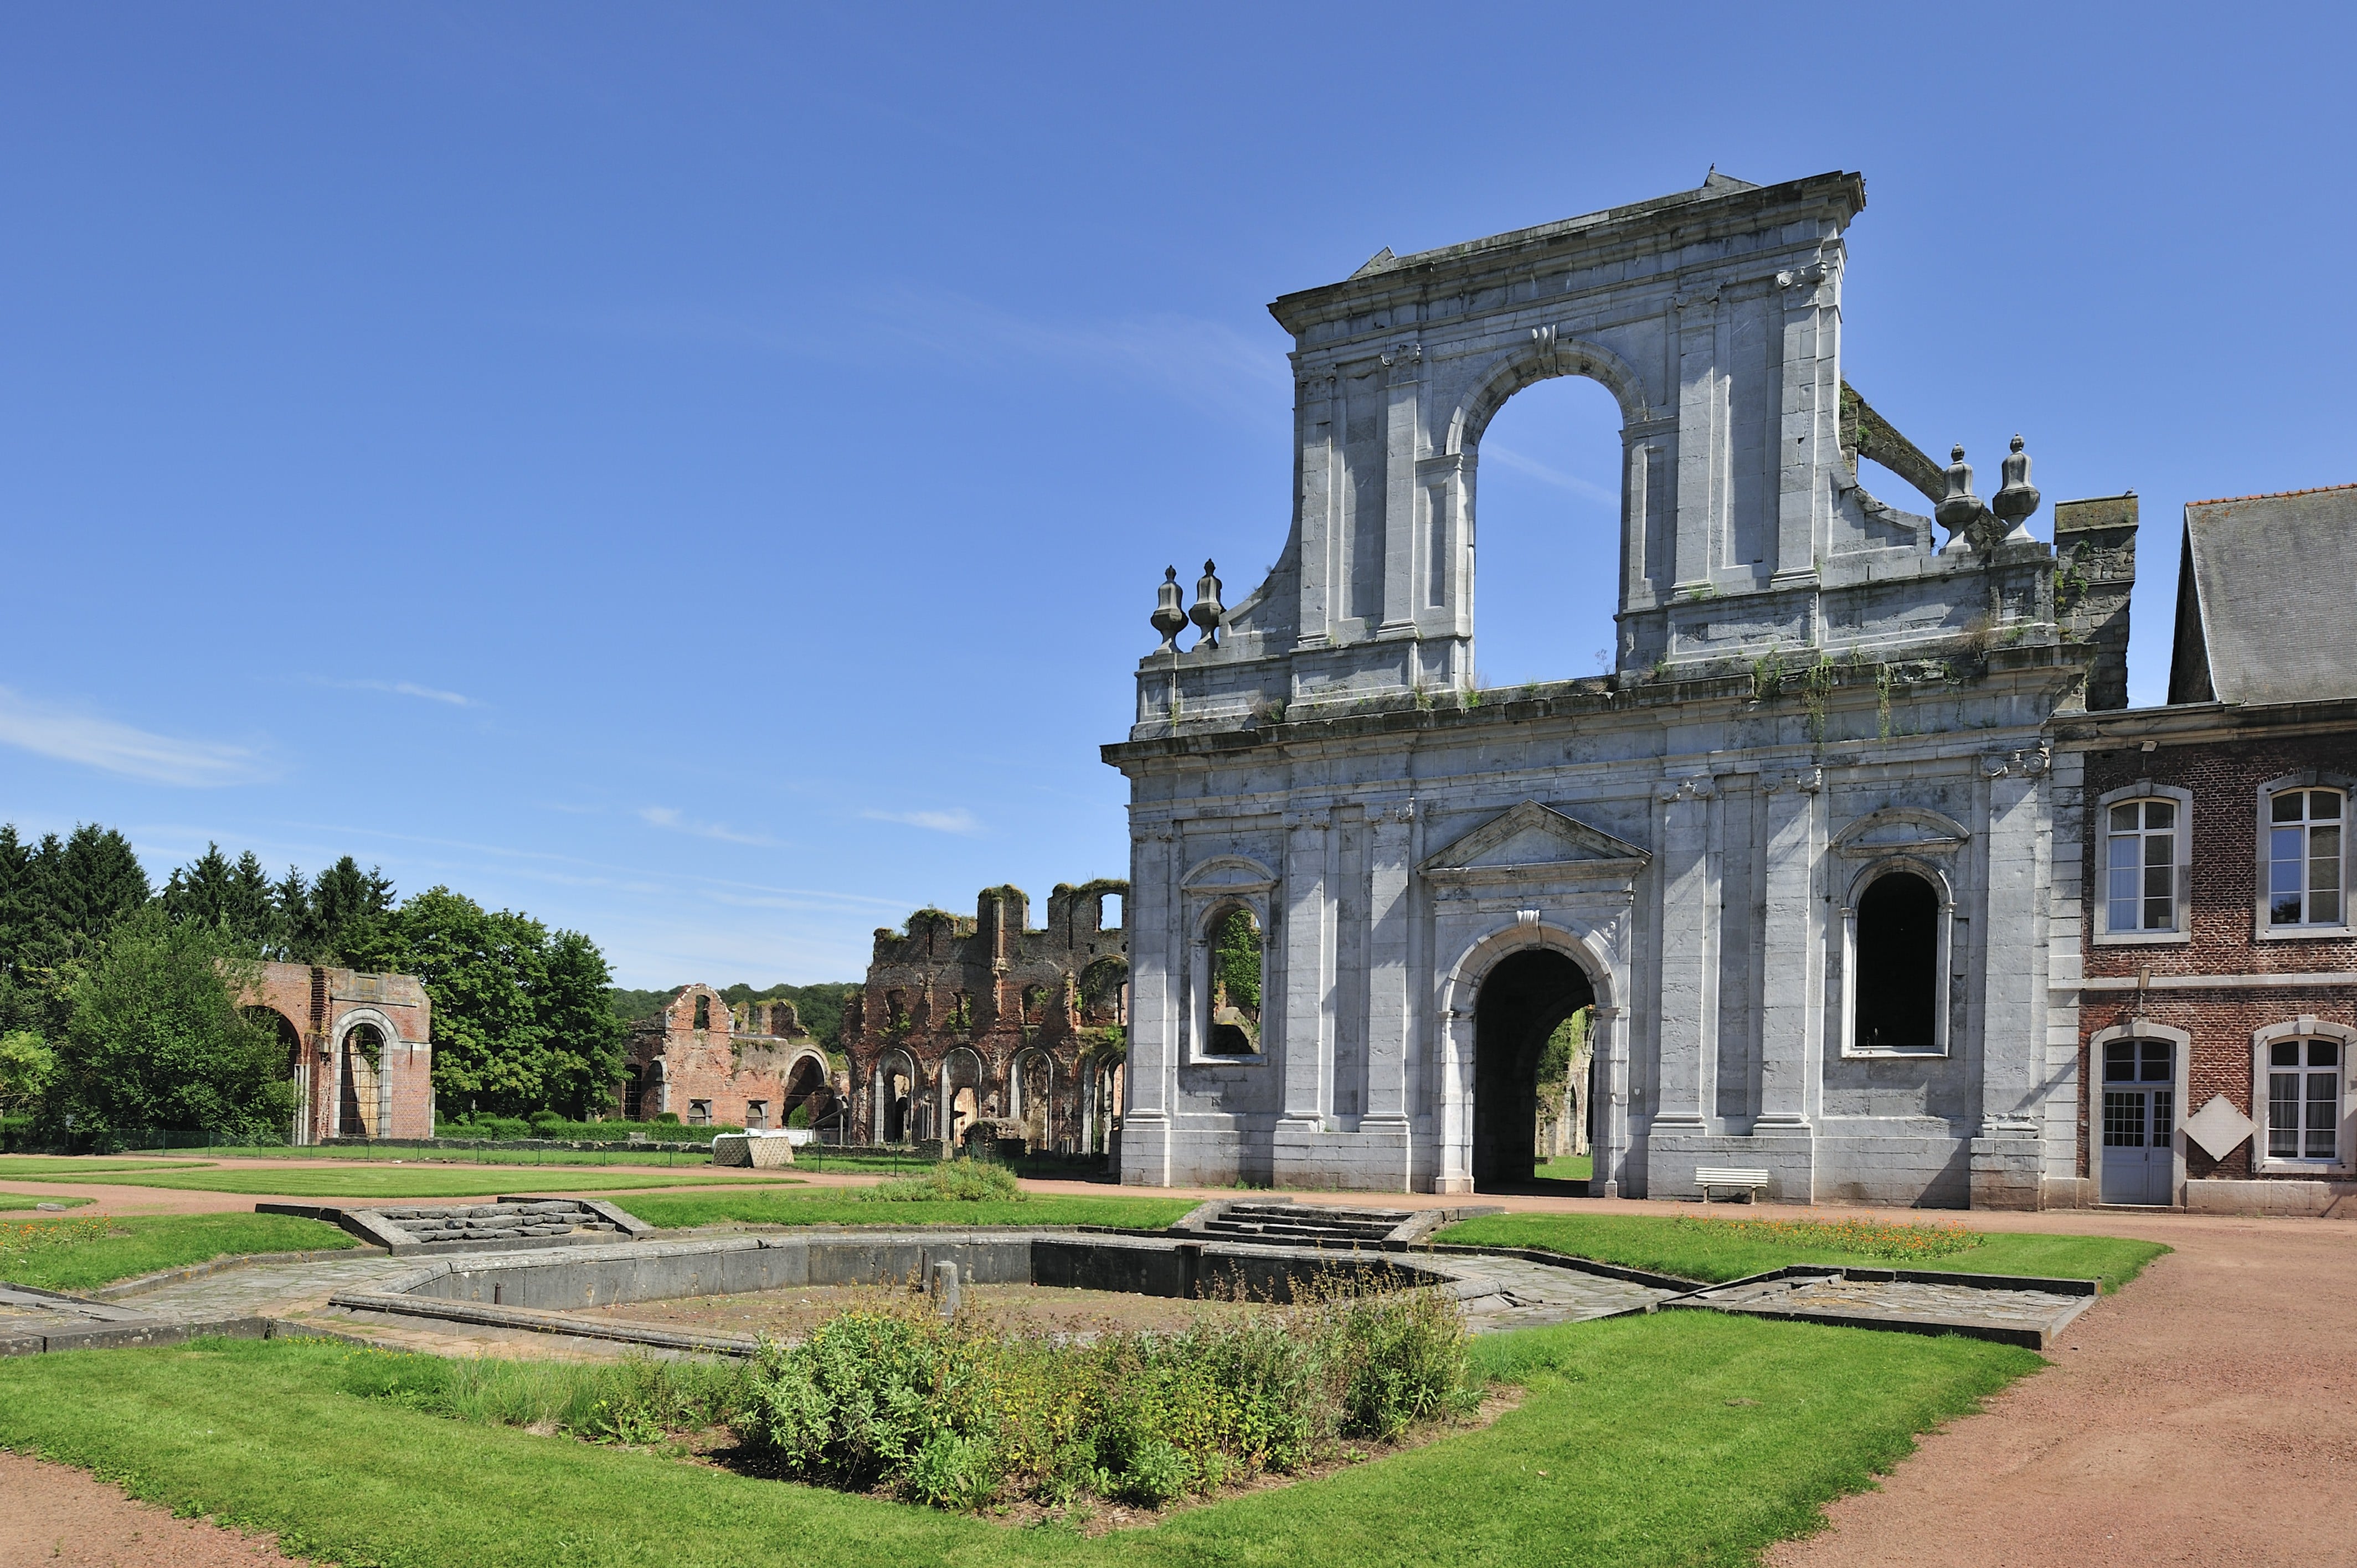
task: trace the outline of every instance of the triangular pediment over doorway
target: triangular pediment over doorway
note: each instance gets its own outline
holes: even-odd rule
[[[1646,851],[1540,803],[1525,800],[1475,828],[1425,860],[1418,868],[1425,876],[1447,880],[1486,880],[1544,872],[1558,875],[1590,875],[1626,877],[1642,869],[1651,857]]]

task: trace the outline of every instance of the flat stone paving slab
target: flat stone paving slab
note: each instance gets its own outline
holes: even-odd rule
[[[1561,1266],[1512,1258],[1459,1254],[1436,1261],[1462,1279],[1458,1292],[1472,1332],[1488,1333],[1598,1318],[1647,1310],[1676,1296],[1676,1292]]]
[[[1675,1305],[1764,1316],[1932,1334],[1952,1333],[2042,1349],[2096,1299],[2094,1294],[1902,1279],[1856,1278],[1835,1274],[1745,1281],[1677,1299]]]

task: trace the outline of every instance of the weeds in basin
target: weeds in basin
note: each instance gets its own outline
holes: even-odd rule
[[[886,1180],[858,1195],[864,1201],[910,1202],[935,1201],[1027,1201],[1029,1196],[1011,1171],[1002,1165],[969,1158],[940,1163],[917,1175]]]
[[[1702,1231],[1733,1235],[1736,1239],[1798,1249],[1840,1251],[1903,1263],[1949,1257],[1982,1245],[1983,1234],[1959,1225],[1932,1222],[1889,1222],[1867,1217],[1856,1218],[1736,1220],[1680,1217],[1675,1223]]]
[[[595,1363],[457,1359],[370,1348],[352,1350],[343,1359],[339,1386],[344,1393],[468,1422],[570,1434],[588,1441],[634,1445],[659,1444],[672,1434],[701,1432],[730,1423],[742,1410],[745,1370],[742,1365],[705,1360],[659,1360],[640,1357]]]
[[[1396,1440],[1414,1427],[1469,1415],[1480,1394],[1457,1305],[1437,1292],[1365,1290],[1329,1280],[1288,1307],[1260,1304],[1241,1317],[1202,1318],[1178,1333],[1110,1333],[1084,1342],[1044,1332],[1004,1332],[985,1312],[969,1308],[948,1319],[905,1297],[835,1316],[794,1346],[766,1339],[748,1372],[746,1412],[734,1423],[746,1447],[783,1474],[846,1489],[881,1491],[941,1509],[969,1509],[1017,1499],[1063,1508],[1092,1497],[1151,1509],[1269,1473],[1286,1475],[1340,1454],[1345,1439]]]

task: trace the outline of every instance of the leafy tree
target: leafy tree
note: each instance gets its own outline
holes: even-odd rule
[[[56,1073],[56,1055],[39,1035],[27,1030],[15,1030],[0,1036],[0,1112],[20,1109],[38,1101]]]
[[[521,912],[485,910],[472,900],[439,886],[412,897],[388,915],[348,927],[346,960],[365,968],[416,974],[426,987],[433,1009],[434,1079],[438,1101],[451,1112],[515,1115],[551,1106],[578,1114],[605,1104],[619,1071],[622,1027],[605,1000],[608,973],[601,952],[580,933],[555,932]]]
[[[1260,934],[1254,919],[1246,910],[1233,909],[1222,918],[1214,932],[1212,963],[1215,983],[1225,985],[1228,1004],[1257,1021],[1262,1001],[1262,950]]]
[[[71,1017],[57,1053],[57,1075],[43,1102],[46,1121],[74,1115],[78,1131],[122,1133],[145,1128],[199,1130],[244,1138],[275,1132],[291,1119],[294,1099],[278,1038],[239,1008],[236,997],[257,980],[255,961],[220,926],[172,920],[160,907],[135,911],[115,922],[92,959],[78,966],[65,987]]]

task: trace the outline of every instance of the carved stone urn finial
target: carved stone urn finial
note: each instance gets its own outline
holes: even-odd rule
[[[1974,469],[1964,459],[1964,448],[1959,444],[1952,448],[1952,465],[1945,470],[1946,493],[1935,507],[1934,519],[1952,534],[1944,553],[1969,551],[1966,530],[1983,514],[1984,507],[1973,491]]]
[[[1175,639],[1188,625],[1188,617],[1182,607],[1182,590],[1176,581],[1175,566],[1166,567],[1166,581],[1157,586],[1157,605],[1151,618],[1151,624],[1163,639],[1158,651],[1177,651]]]
[[[1199,580],[1196,601],[1188,615],[1201,634],[1196,647],[1218,647],[1218,628],[1225,609],[1220,600],[1222,585],[1215,574],[1215,564],[1208,558],[1204,564],[1204,575]]]
[[[2028,532],[2027,520],[2040,504],[2040,492],[2029,483],[2030,459],[2026,454],[2022,436],[2017,433],[2011,439],[2009,455],[2002,461],[2002,487],[1992,499],[1989,509],[2009,527],[2002,542],[2007,543],[2029,542],[2035,538]]]

